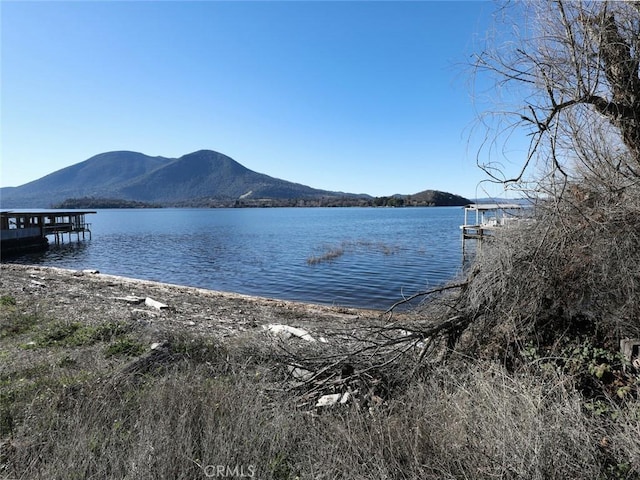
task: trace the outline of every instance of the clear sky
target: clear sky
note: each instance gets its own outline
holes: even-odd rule
[[[131,150],[154,156],[177,157],[201,149],[219,150],[254,171],[321,189],[376,195],[409,194],[430,188],[472,197],[485,195],[476,186],[484,177],[474,161],[479,146],[468,135],[477,115],[469,85],[469,60],[490,23],[495,4],[483,1],[350,2],[346,1],[257,1],[104,1],[1,1],[1,186],[18,186],[106,151]]]

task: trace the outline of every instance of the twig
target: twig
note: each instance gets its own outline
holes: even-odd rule
[[[395,303],[384,312],[387,313],[391,313],[394,309],[400,305],[407,303],[419,297],[425,296],[436,293],[457,288],[461,288],[468,285],[468,281],[459,283],[448,285],[427,291],[417,293],[409,297],[403,299]]]

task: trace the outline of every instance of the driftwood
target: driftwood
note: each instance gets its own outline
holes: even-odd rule
[[[145,302],[145,298],[131,295],[126,295],[128,296],[120,297],[113,297],[114,299],[125,303],[134,304],[140,304],[144,302]]]

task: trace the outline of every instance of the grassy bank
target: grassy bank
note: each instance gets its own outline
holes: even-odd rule
[[[84,323],[49,315],[45,306],[5,293],[0,304],[0,436],[1,440],[0,475],[6,478],[251,478],[269,479],[326,478],[635,478],[639,464],[638,421],[640,405],[630,394],[623,402],[603,399],[590,409],[576,382],[585,376],[575,373],[595,359],[587,352],[573,371],[558,369],[532,352],[531,362],[511,371],[497,362],[453,356],[447,363],[419,361],[419,351],[404,354],[366,386],[383,384],[367,402],[364,392],[352,390],[354,402],[316,409],[309,388],[291,375],[287,367],[293,359],[306,359],[307,365],[344,355],[346,347],[331,343],[311,346],[304,341],[284,343],[253,331],[225,340],[182,330],[165,331],[160,345],[150,348],[158,332],[151,334],[147,324],[100,318]],[[352,355],[349,360],[358,373],[369,357]]]

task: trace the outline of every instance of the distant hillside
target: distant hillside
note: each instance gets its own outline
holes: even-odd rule
[[[16,208],[45,208],[60,206],[80,208],[147,207],[151,206],[206,207],[326,206],[411,206],[464,205],[470,201],[450,193],[428,190],[412,195],[374,198],[365,194],[355,194],[322,190],[272,177],[252,171],[224,154],[209,150],[202,150],[176,158],[152,157],[131,151],[114,151],[100,154],[21,186],[0,188],[0,207],[5,209]]]
[[[162,157],[150,157],[140,153],[125,151],[115,151],[97,155],[77,164],[59,170],[39,179],[18,187],[0,188],[0,202],[3,208],[47,208],[69,198],[88,197],[119,197],[118,189],[133,178],[141,178],[154,170],[167,164],[170,160]]]
[[[158,208],[161,206],[154,204],[129,200],[88,197],[84,197],[80,198],[71,198],[57,204],[53,204],[51,208],[58,209],[89,209],[93,210],[98,209],[111,209],[134,208]]]
[[[160,157],[150,157],[140,153],[121,151],[104,153],[21,186],[0,189],[0,201],[2,208],[47,208],[70,199],[89,198],[105,198],[165,205],[187,204],[205,205],[213,200],[301,199],[368,197],[351,194],[321,190],[271,177],[248,169],[226,155],[211,150],[202,150],[175,159]]]
[[[437,206],[463,206],[472,203],[469,199],[453,194],[435,190],[427,190],[411,195],[405,196],[405,205]]]
[[[435,190],[427,190],[411,195],[405,195],[397,194],[390,197],[376,197],[371,203],[376,206],[389,206],[394,207],[417,206],[464,206],[472,203],[469,199],[449,193]]]

